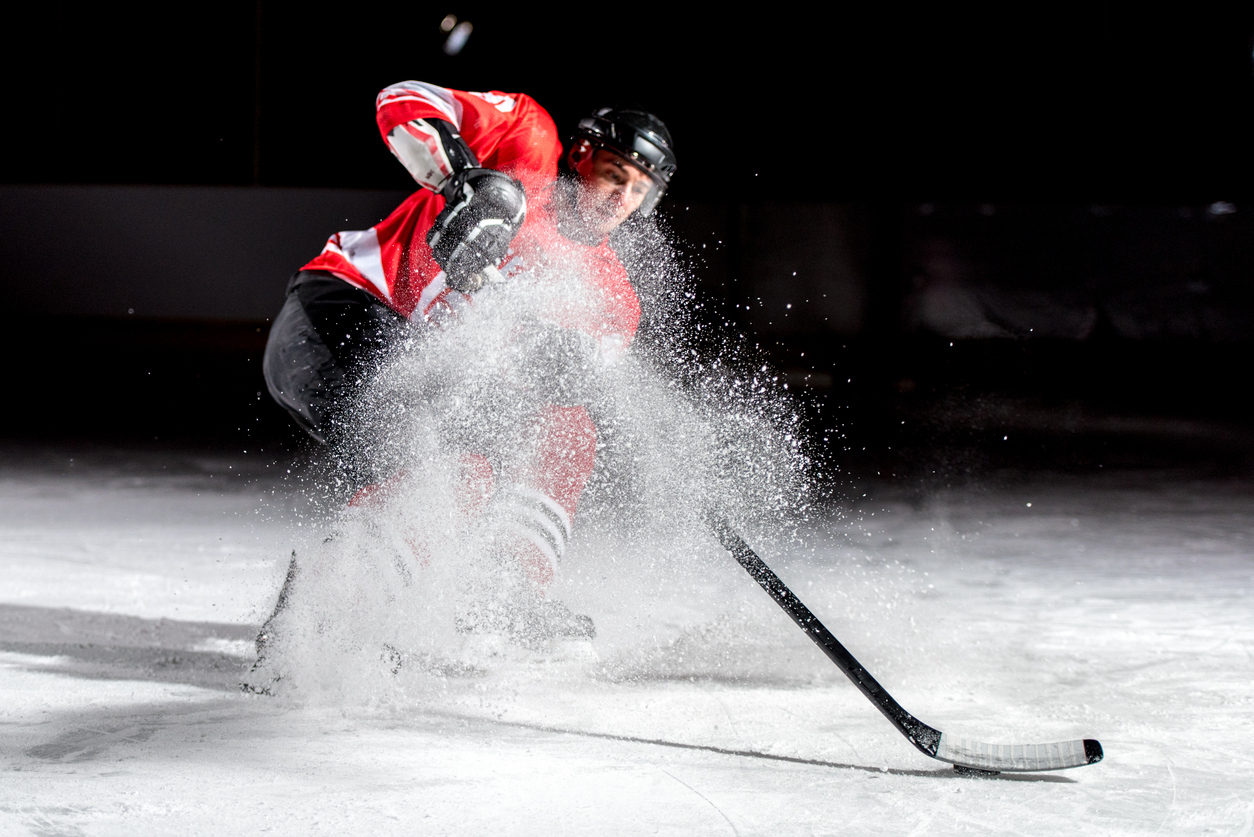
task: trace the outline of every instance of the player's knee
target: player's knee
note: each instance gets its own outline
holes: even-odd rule
[[[479,454],[468,453],[462,455],[459,462],[459,471],[455,486],[455,492],[458,509],[468,517],[477,517],[481,515],[492,495],[494,487],[494,476],[492,466],[487,458]]]

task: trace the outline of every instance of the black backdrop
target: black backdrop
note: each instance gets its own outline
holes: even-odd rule
[[[379,142],[372,123],[373,94],[386,84],[410,77],[462,88],[530,92],[565,126],[598,102],[634,100],[653,108],[673,127],[683,167],[675,192],[680,200],[864,199],[1187,201],[1245,198],[1252,188],[1254,136],[1254,77],[1250,61],[1254,8],[1241,4],[1096,2],[1017,5],[850,3],[819,11],[780,3],[737,14],[625,5],[347,3],[330,6],[262,0],[252,3],[115,4],[48,2],[6,10],[4,154],[0,181],[195,184],[402,188],[408,185]],[[449,12],[473,23],[473,33],[460,55],[444,55],[439,21]]]
[[[188,200],[161,187],[223,187],[249,206],[288,201],[308,217],[336,214],[313,199],[327,189],[408,190],[412,184],[380,143],[373,119],[373,96],[385,84],[410,77],[454,87],[530,92],[566,127],[597,103],[634,100],[653,109],[671,125],[682,167],[668,203],[676,226],[693,251],[711,319],[746,329],[797,388],[810,384],[811,408],[842,417],[849,463],[868,448],[869,469],[932,473],[937,460],[1097,465],[1137,438],[1130,461],[1156,461],[1169,448],[1244,469],[1254,437],[1244,404],[1251,350],[1248,265],[1254,264],[1254,7],[1204,3],[1166,8],[1114,1],[991,8],[972,4],[847,4],[821,12],[779,5],[736,16],[618,4],[593,7],[475,4],[356,3],[331,7],[263,1],[147,5],[48,2],[6,11],[4,126],[0,183],[9,184],[3,274],[7,289],[40,281],[39,255],[16,230],[65,228],[54,205],[71,188],[108,184],[129,189],[127,201],[158,208]],[[264,319],[188,323],[185,318],[66,315],[9,307],[1,349],[13,359],[10,385],[25,396],[1,417],[8,430],[147,435],[287,433],[284,418],[257,393]],[[1017,339],[966,339],[907,328],[913,301],[954,264],[966,264],[962,290],[993,313],[1029,311]],[[806,329],[744,305],[768,293],[811,295],[825,281],[860,306],[841,328]],[[118,255],[58,242],[58,278],[106,284],[129,260],[165,265],[172,245],[136,235]],[[200,252],[212,252],[221,231],[247,225],[264,249],[256,223],[190,212],[151,227],[191,230]],[[1032,317],[1061,306],[1090,324],[1064,339],[1032,339]],[[439,22],[448,13],[475,25],[464,51],[446,56]],[[282,243],[294,253],[310,251],[335,226],[318,221]],[[813,271],[791,287],[783,252]],[[283,277],[275,267],[264,294],[279,295]],[[8,298],[56,298],[54,287]],[[977,452],[957,457],[927,452],[945,447]],[[934,259],[936,239],[957,255]]]

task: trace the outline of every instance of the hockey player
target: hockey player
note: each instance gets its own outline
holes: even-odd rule
[[[461,92],[409,80],[386,88],[377,96],[377,123],[386,145],[421,187],[374,228],[333,234],[320,254],[291,278],[286,302],[271,328],[263,366],[269,392],[316,441],[350,448],[357,432],[349,408],[362,383],[377,369],[408,320],[449,323],[487,282],[545,282],[545,266],[559,260],[585,285],[582,307],[554,313],[548,327],[571,335],[601,363],[613,362],[631,343],[640,317],[639,301],[620,262],[608,242],[608,234],[635,213],[649,215],[662,197],[676,168],[671,138],[660,119],[633,108],[602,108],[580,121],[564,159],[553,119],[533,99],[523,94]],[[550,584],[570,533],[578,500],[594,465],[596,431],[585,407],[568,399],[542,407],[535,417],[539,441],[535,462],[521,484],[493,486],[496,498],[509,496],[509,549],[535,590],[542,592]],[[492,482],[491,462],[468,451],[481,479]],[[356,477],[362,484],[384,478],[358,463]]]

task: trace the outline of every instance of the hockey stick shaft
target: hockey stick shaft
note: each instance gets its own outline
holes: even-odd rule
[[[914,746],[926,755],[936,757],[941,733],[911,715],[893,698],[780,579],[722,517],[711,515],[706,521],[722,545],[828,657]]]

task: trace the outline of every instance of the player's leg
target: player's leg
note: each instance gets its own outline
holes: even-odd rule
[[[586,410],[582,406],[564,407],[549,405],[538,415],[536,447],[533,460],[514,484],[501,487],[502,532],[519,555],[519,562],[527,579],[540,592],[546,591],[555,578],[557,568],[571,536],[578,502],[595,465],[596,429]]]
[[[285,303],[272,325],[263,360],[263,372],[270,394],[292,417],[294,421],[320,443],[338,447],[344,459],[348,478],[359,487],[371,480],[369,468],[352,443],[354,435],[346,420],[361,381],[369,380],[404,327],[406,321],[370,295],[326,272],[300,271],[291,278]],[[258,663],[273,638],[276,617],[284,610],[300,572],[294,555],[274,609],[257,636]]]
[[[541,646],[555,638],[593,638],[596,632],[590,617],[574,614],[562,604],[546,597],[570,538],[578,502],[595,464],[596,430],[585,408],[549,406],[542,410],[536,423],[536,448],[532,460],[513,481],[503,480],[494,493],[490,514],[495,528],[494,546],[498,559],[516,574],[517,584],[504,608],[495,608],[489,603],[462,621],[466,630],[503,631],[519,644]]]
[[[262,367],[270,394],[313,438],[324,444],[343,444],[352,439],[352,428],[347,425],[348,409],[362,382],[370,379],[404,328],[406,321],[374,297],[326,272],[301,270],[289,282],[287,298],[270,331]]]

